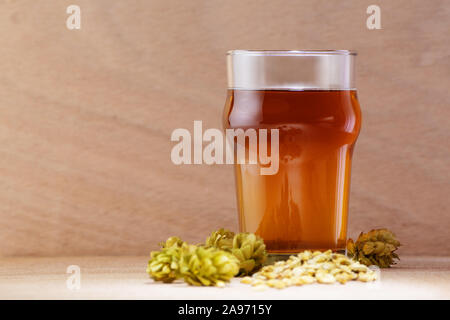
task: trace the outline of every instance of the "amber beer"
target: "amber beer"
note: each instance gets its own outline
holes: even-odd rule
[[[264,239],[269,252],[281,254],[298,252],[307,249],[332,250],[337,251],[344,250],[346,241],[352,153],[361,126],[361,115],[353,78],[353,51],[231,51],[228,56],[229,76],[229,87],[224,116],[224,128],[279,129],[279,171],[273,175],[260,175],[260,164],[235,164],[235,172],[240,230],[255,233]],[[259,76],[242,75],[243,72],[255,73]]]

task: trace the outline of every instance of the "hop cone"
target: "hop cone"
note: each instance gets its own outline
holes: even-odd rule
[[[220,229],[211,233],[211,234],[206,240],[205,246],[208,247],[214,247],[223,250],[231,250],[233,245],[233,239],[235,235],[234,232],[232,232],[223,228]]]
[[[240,233],[234,236],[233,242],[233,246],[231,252],[240,262],[239,267],[240,267],[239,274],[242,275],[246,275],[256,271],[262,266],[267,257],[267,253],[265,249],[265,245],[262,238],[251,233]]]
[[[164,248],[160,251],[155,251],[151,252],[149,262],[146,270],[150,277],[157,281],[161,281],[166,283],[170,283],[179,277],[180,261],[181,257],[182,249],[177,247],[167,247],[169,248]]]
[[[184,245],[187,244],[178,237],[172,236],[174,237],[169,237],[165,242],[161,242],[160,245],[163,248],[177,247],[180,248]]]
[[[351,238],[347,241],[347,252],[350,257],[354,258],[364,265],[376,265],[382,268],[387,268],[394,264],[395,264],[394,259],[400,259],[394,251],[398,249],[400,243],[392,232],[386,229],[375,229],[365,233],[361,233],[355,243]]]
[[[189,246],[184,249],[180,271],[186,282],[192,285],[201,286],[222,286],[239,272],[239,263],[235,257],[228,252],[214,248],[209,248],[193,246]]]

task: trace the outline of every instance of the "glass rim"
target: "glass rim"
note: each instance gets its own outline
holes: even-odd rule
[[[347,55],[356,56],[357,52],[354,50],[229,50],[227,53],[228,56],[238,55],[259,56],[328,56],[343,55]]]

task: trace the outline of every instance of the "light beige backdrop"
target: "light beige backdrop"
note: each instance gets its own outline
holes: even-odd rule
[[[237,229],[237,219],[232,168],[228,166],[174,166],[170,160],[170,133],[176,128],[192,128],[193,120],[204,120],[204,127],[219,127],[226,91],[225,52],[231,49],[353,49],[358,51],[357,82],[363,113],[363,128],[355,150],[350,205],[350,235],[375,227],[387,227],[395,231],[404,244],[401,253],[450,255],[450,173],[450,94],[450,2],[443,0],[424,1],[396,0],[313,1],[179,0],[136,1],[78,0],[4,1],[0,3],[0,255],[123,255],[146,254],[169,235],[179,235],[189,241],[201,241],[211,229],[222,226]],[[69,31],[66,27],[66,6],[78,3],[82,12],[82,30]],[[366,9],[371,3],[381,6],[382,30],[367,30]]]

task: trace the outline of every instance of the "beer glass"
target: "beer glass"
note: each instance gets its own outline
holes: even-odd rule
[[[292,51],[268,51],[234,50],[227,53],[228,91],[223,120],[225,129],[278,129],[278,171],[274,174],[261,174],[260,168],[266,166],[261,163],[234,163],[240,232],[253,232],[263,238],[268,251],[273,254],[290,254],[308,249],[341,251],[345,249],[347,228],[351,165],[353,149],[360,130],[361,114],[355,87],[354,70],[355,52],[344,50]],[[268,138],[268,144],[275,143]]]

